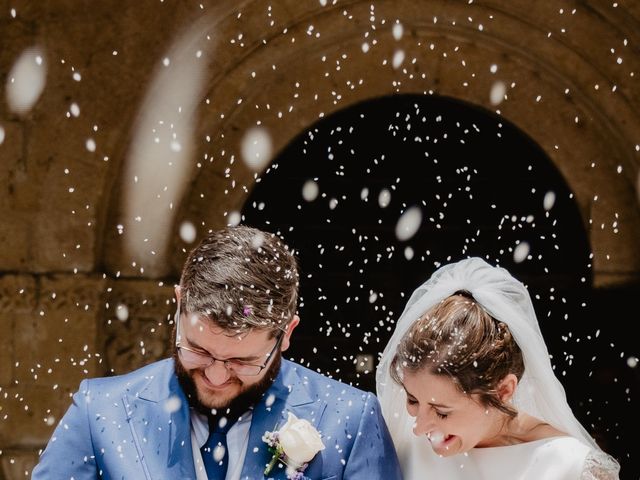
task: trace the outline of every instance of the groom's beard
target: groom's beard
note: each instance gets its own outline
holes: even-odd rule
[[[175,348],[173,354],[175,365],[175,369],[178,380],[186,396],[191,407],[200,412],[206,415],[212,415],[212,409],[219,411],[232,407],[236,411],[244,412],[250,407],[258,403],[265,392],[269,389],[279,372],[281,365],[282,354],[281,351],[276,352],[263,377],[256,383],[247,386],[241,389],[239,393],[234,397],[221,404],[207,404],[203,397],[199,392],[193,377],[204,373],[197,370],[199,369],[188,370],[183,366],[180,360],[177,348]],[[238,382],[242,383],[241,380],[235,377]]]

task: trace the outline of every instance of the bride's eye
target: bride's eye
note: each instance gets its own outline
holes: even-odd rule
[[[407,397],[407,403],[410,405],[414,405],[418,404],[418,401],[414,399]]]
[[[437,411],[435,411],[435,412],[438,417],[438,418],[442,419],[446,419],[448,416],[448,414],[444,414]]]

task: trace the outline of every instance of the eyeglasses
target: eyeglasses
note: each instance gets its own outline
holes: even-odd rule
[[[217,361],[222,362],[226,369],[240,376],[257,376],[267,367],[277,349],[280,345],[284,336],[284,331],[279,332],[276,342],[271,351],[267,354],[265,362],[261,365],[252,364],[232,359],[222,360],[201,352],[180,344],[181,335],[180,334],[180,307],[178,307],[175,318],[177,327],[176,344],[180,358],[185,364],[194,368],[200,368],[205,369],[212,365]]]

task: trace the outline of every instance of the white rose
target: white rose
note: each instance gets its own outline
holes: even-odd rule
[[[298,419],[293,413],[289,412],[287,421],[284,426],[280,429],[278,434],[279,442],[286,456],[291,460],[299,465],[306,463],[312,459],[317,453],[325,448],[318,431],[305,419]]]

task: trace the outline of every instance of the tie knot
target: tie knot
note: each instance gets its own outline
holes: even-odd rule
[[[209,416],[208,421],[210,434],[212,432],[218,432],[224,434],[226,434],[229,430],[235,423],[239,419],[240,415],[232,409],[225,409],[219,412],[214,415]]]

